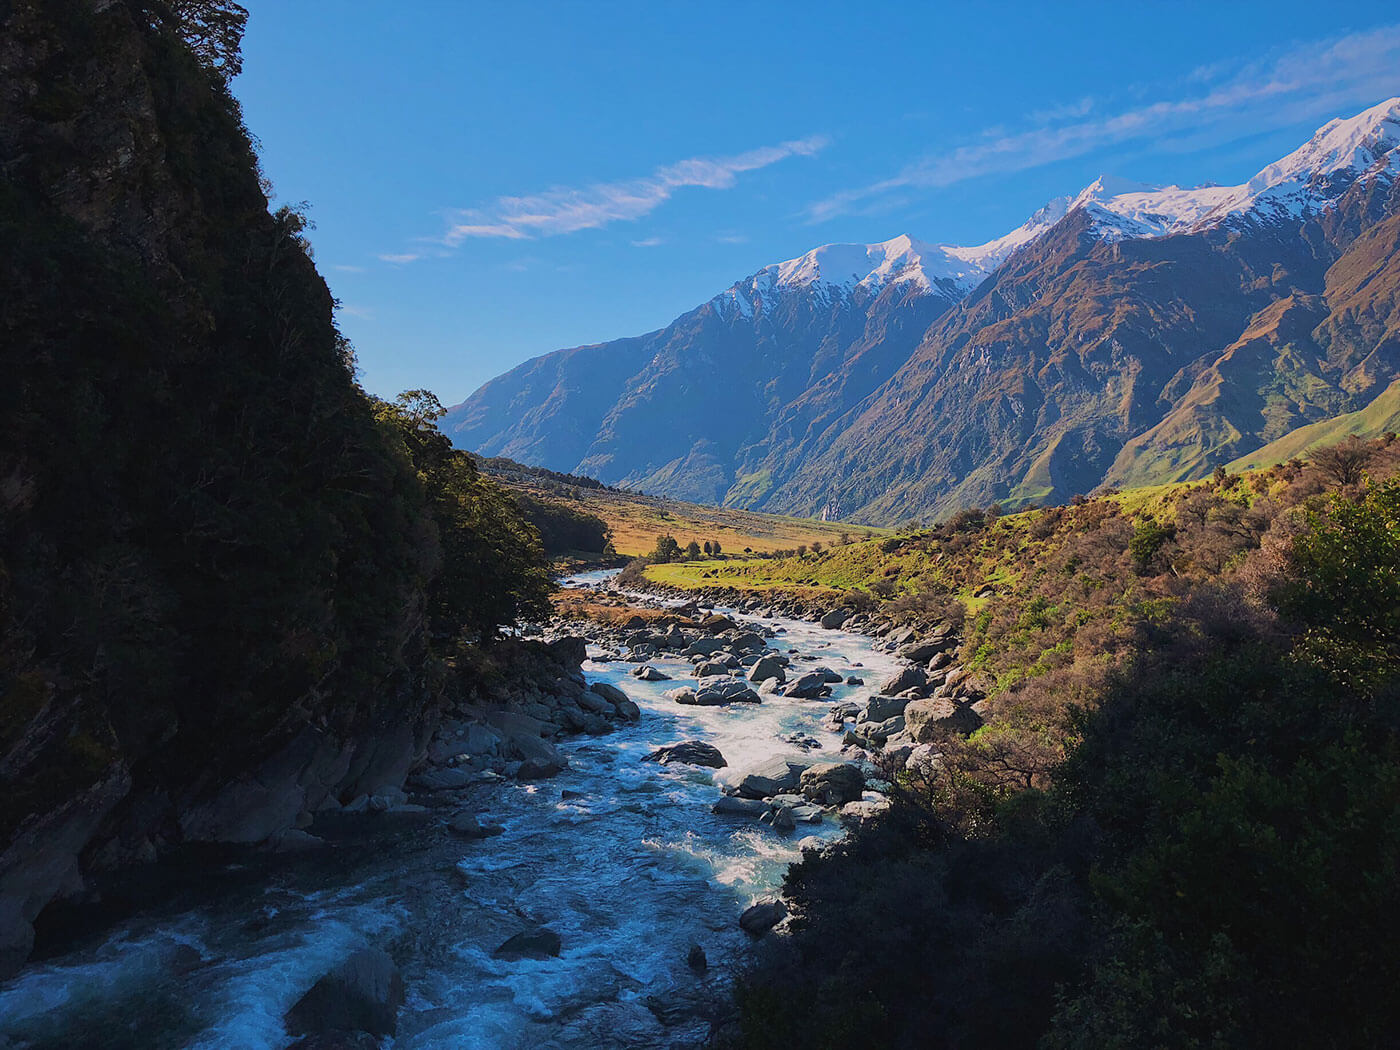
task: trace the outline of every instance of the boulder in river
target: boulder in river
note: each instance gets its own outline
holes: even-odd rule
[[[703,974],[708,971],[708,962],[706,954],[701,946],[697,944],[691,944],[687,956],[687,965],[694,973]]]
[[[288,1031],[297,1035],[332,1031],[365,1032],[378,1036],[395,1034],[398,1011],[406,998],[402,977],[392,959],[383,950],[366,947],[353,952],[339,967],[322,977],[287,1013],[285,1019]]]
[[[757,902],[742,913],[739,920],[740,927],[752,936],[760,937],[787,916],[787,908],[781,900],[767,899]]]
[[[558,934],[544,926],[535,930],[523,932],[513,936],[497,948],[493,954],[497,958],[513,961],[524,959],[542,959],[560,956],[562,941]]]
[[[780,685],[786,682],[786,673],[782,662],[777,656],[763,656],[758,659],[749,670],[747,677],[752,682],[760,683],[769,679],[776,679]]]
[[[644,664],[632,669],[630,673],[639,679],[645,681],[663,681],[670,680],[670,676],[665,674],[652,665],[648,664]]]
[[[689,686],[684,686],[666,691],[663,695],[679,704],[691,706],[697,704],[695,688]]]
[[[911,643],[900,647],[897,651],[897,655],[908,662],[918,664],[924,664],[928,662],[934,657],[956,647],[957,643],[956,639],[949,635]]]
[[[621,689],[609,683],[598,681],[590,684],[589,691],[595,694],[613,705],[617,705],[629,700],[627,694]]]
[[[730,665],[723,661],[711,659],[697,664],[695,669],[696,677],[701,678],[727,675],[731,669]]]
[[[728,643],[724,639],[716,638],[698,638],[681,651],[684,656],[708,656],[725,649]]]
[[[781,692],[784,696],[802,699],[816,699],[829,694],[825,675],[820,671],[810,671],[803,674],[783,688]]]
[[[808,768],[801,773],[799,783],[803,796],[808,799],[826,805],[838,806],[860,799],[865,785],[865,778],[860,768],[853,763],[819,763]]]
[[[654,761],[663,765],[676,764],[687,764],[713,768],[722,768],[727,766],[727,762],[717,747],[702,741],[684,741],[676,744],[662,747],[645,756],[644,761]]]
[[[851,615],[851,610],[842,608],[827,611],[820,619],[820,624],[823,628],[834,629],[841,627]]]
[[[453,832],[465,838],[474,840],[486,838],[502,834],[505,829],[499,825],[487,823],[483,824],[475,814],[469,813],[460,813],[450,822],[449,827]]]
[[[736,786],[737,794],[750,799],[764,799],[795,789],[798,785],[801,773],[808,768],[808,764],[775,757],[747,770],[739,779]]]
[[[768,811],[768,805],[760,799],[743,798],[732,796],[722,796],[712,805],[711,812],[718,815],[735,816],[750,818],[758,818]]]
[[[742,679],[727,675],[702,678],[695,689],[695,704],[702,706],[719,706],[737,702],[754,703],[760,702],[759,695]]]
[[[737,625],[730,618],[721,614],[711,613],[703,618],[698,625],[701,630],[716,635],[728,630],[737,630]]]

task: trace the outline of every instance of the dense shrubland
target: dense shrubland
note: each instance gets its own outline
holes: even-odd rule
[[[940,762],[902,774],[893,815],[825,856],[809,858],[788,877],[796,931],[743,985],[743,1045],[1006,1047],[1383,1046],[1400,1020],[1392,989],[1400,973],[1400,902],[1400,511],[1399,448],[1383,438],[1241,478],[1220,473],[1206,483],[1154,493],[1123,493],[1004,519],[955,522],[887,544],[903,593],[965,593],[970,607],[962,656],[991,678],[990,722],[970,738],[945,741]]]

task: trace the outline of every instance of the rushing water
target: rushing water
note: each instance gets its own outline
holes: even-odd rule
[[[290,1042],[280,1018],[311,984],[355,947],[369,942],[390,950],[403,972],[409,992],[392,1048],[670,1047],[700,1040],[707,1028],[697,1006],[742,963],[748,942],[735,923],[743,907],[777,890],[802,836],[834,837],[841,831],[831,820],[784,837],[756,823],[709,813],[724,778],[774,754],[821,760],[783,740],[795,733],[811,735],[828,751],[840,741],[818,727],[829,703],[776,698],[724,708],[682,707],[661,695],[690,676],[688,661],[651,660],[677,681],[645,683],[629,677],[630,663],[585,663],[587,679],[618,684],[641,706],[642,720],[603,738],[577,737],[562,744],[571,768],[541,783],[487,782],[471,789],[466,807],[505,826],[503,836],[466,842],[444,828],[455,807],[420,824],[385,826],[392,818],[369,819],[327,848],[258,866],[232,864],[170,892],[167,899],[30,968],[0,988],[0,1047],[129,1048],[141,1047],[282,1048]],[[771,644],[792,654],[796,669],[822,664],[875,682],[895,665],[863,637],[779,618],[764,622],[784,629]],[[716,771],[640,761],[653,748],[685,739],[708,740],[724,753],[730,768]],[[543,923],[563,938],[560,958],[506,962],[491,953],[511,935]],[[705,949],[711,970],[701,978],[685,965],[692,943]],[[607,575],[594,572],[566,582],[597,583]],[[835,699],[863,692],[860,687],[837,686]]]

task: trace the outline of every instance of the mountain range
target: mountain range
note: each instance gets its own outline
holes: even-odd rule
[[[459,446],[658,494],[755,509],[886,524],[988,503],[1058,502],[1105,485],[1145,484],[1194,478],[1331,419],[1391,420],[1394,412],[1366,411],[1400,374],[1400,97],[1323,126],[1304,144],[1239,186],[1153,187],[1102,176],[1075,196],[1053,200],[1007,235],[975,247],[928,244],[904,235],[871,245],[827,245],[757,271],[654,333],[547,353],[494,378],[449,412],[443,428]]]

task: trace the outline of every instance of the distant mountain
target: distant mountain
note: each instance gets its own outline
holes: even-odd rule
[[[1196,477],[1310,424],[1364,408],[1400,374],[1400,252],[1400,98],[1325,125],[1305,144],[1240,186],[1152,187],[1101,177],[1077,195],[1054,200],[1015,231],[979,247],[931,245],[903,237],[871,245],[828,245],[745,278],[657,333],[537,357],[487,384],[448,414],[444,428],[464,447],[677,497],[792,513],[834,510],[857,520],[889,522],[986,502],[1058,501],[1105,483],[1142,483]]]

